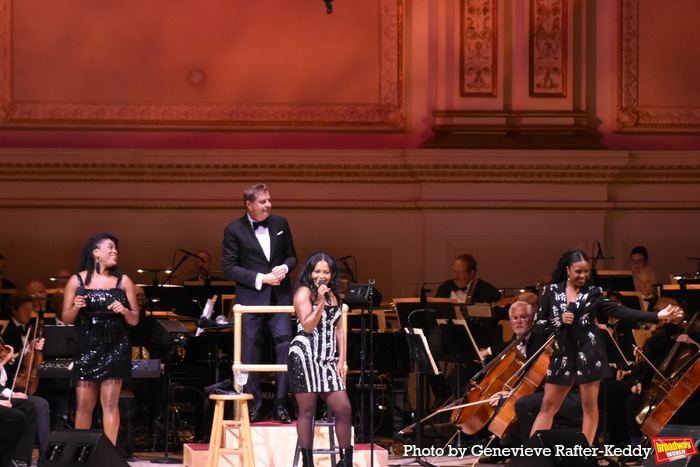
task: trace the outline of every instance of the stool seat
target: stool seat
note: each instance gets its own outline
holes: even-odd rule
[[[235,454],[243,457],[243,466],[248,467],[254,467],[254,460],[248,408],[248,401],[255,398],[250,394],[240,393],[242,394],[211,394],[208,399],[215,401],[215,406],[210,439],[207,467],[218,467],[221,454]],[[240,431],[239,444],[238,448],[221,448],[223,436],[223,427],[225,404],[228,400],[239,404],[238,416],[227,424],[238,426]]]

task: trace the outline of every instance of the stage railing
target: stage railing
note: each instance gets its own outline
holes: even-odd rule
[[[234,333],[233,374],[235,375],[242,372],[282,372],[287,371],[287,364],[243,364],[241,361],[241,348],[242,318],[243,314],[250,313],[287,313],[294,315],[295,311],[293,306],[246,306],[238,304],[233,306],[234,324]],[[348,306],[344,303],[341,310],[342,313],[341,318],[344,330],[343,339],[344,358],[342,364],[347,375],[347,322]]]

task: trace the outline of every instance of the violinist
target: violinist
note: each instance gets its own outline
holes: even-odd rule
[[[12,391],[12,380],[9,380],[5,366],[13,361],[17,355],[13,347],[0,340],[0,404],[5,408],[14,409],[14,411],[3,410],[0,416],[5,416],[12,420],[23,421],[24,428],[16,441],[16,448],[13,455],[17,465],[32,465],[32,454],[35,438],[39,438],[40,453],[46,447],[50,433],[48,403],[41,398]],[[12,426],[3,425],[1,439],[6,435],[5,430],[12,430]],[[0,451],[0,459],[3,459],[4,451]],[[20,412],[24,417],[19,416],[16,412]]]
[[[536,332],[555,332],[556,340],[547,375],[542,405],[531,431],[531,436],[537,431],[550,429],[555,415],[573,384],[578,382],[581,395],[583,415],[582,432],[593,446],[598,425],[598,397],[600,381],[612,375],[602,335],[595,323],[596,316],[602,312],[624,320],[651,322],[672,320],[679,323],[683,316],[681,308],[669,306],[657,313],[630,309],[607,300],[600,289],[589,282],[591,275],[591,265],[586,254],[580,250],[569,250],[562,255],[552,275],[552,283],[545,288],[535,322]]]

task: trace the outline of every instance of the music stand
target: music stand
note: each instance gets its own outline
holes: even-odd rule
[[[72,325],[45,325],[43,330],[45,342],[42,352],[45,359],[64,359],[73,358],[76,338],[76,328]]]
[[[358,440],[365,441],[365,430],[366,426],[364,418],[364,390],[366,386],[369,390],[369,399],[370,406],[369,419],[370,466],[374,467],[374,397],[373,376],[374,372],[373,347],[373,308],[381,305],[382,294],[374,288],[375,280],[371,278],[367,284],[352,284],[348,285],[343,301],[350,306],[361,308],[361,318],[360,322],[361,338],[359,386],[360,392],[360,408],[359,433]],[[367,354],[366,343],[364,336],[365,331],[369,336],[369,355]],[[366,369],[368,372],[368,383],[364,382]],[[370,320],[365,322],[365,309]],[[367,323],[368,329],[364,328]]]
[[[443,351],[446,347],[456,365],[456,393],[458,398],[461,393],[461,368],[463,362],[466,366],[471,361],[479,361],[480,357],[477,352],[477,346],[469,329],[466,320],[462,319],[437,319],[437,323],[442,335]],[[459,429],[457,432],[457,446],[461,447],[462,443],[462,433]],[[465,345],[465,342],[471,342],[472,345]]]
[[[416,383],[417,389],[416,419],[415,434],[415,444],[419,449],[421,448],[422,426],[424,394],[425,382],[424,375],[439,375],[440,371],[435,362],[429,348],[427,340],[421,328],[415,328],[407,327],[403,329],[405,330],[412,362],[416,369],[417,375]],[[431,467],[433,465],[419,458],[422,456],[416,456],[415,461],[424,467]]]
[[[690,284],[678,283],[680,284],[662,285],[661,284],[659,293],[660,297],[669,298],[674,299],[682,308],[684,301],[687,306],[683,309],[689,317],[691,316],[700,309],[700,284]]]
[[[627,368],[633,364],[633,361],[628,360],[626,356],[613,337],[611,329],[603,324],[597,324],[598,328],[601,329],[604,339],[608,358],[610,362],[615,364],[620,368]]]
[[[619,270],[595,270],[592,279],[594,283],[605,291],[609,290],[620,291],[634,291],[635,289],[634,283],[631,271]]]

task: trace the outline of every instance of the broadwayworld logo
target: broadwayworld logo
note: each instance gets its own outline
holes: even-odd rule
[[[699,454],[695,440],[689,437],[652,437],[651,442],[655,452],[655,460],[658,465],[676,460],[690,457]]]

